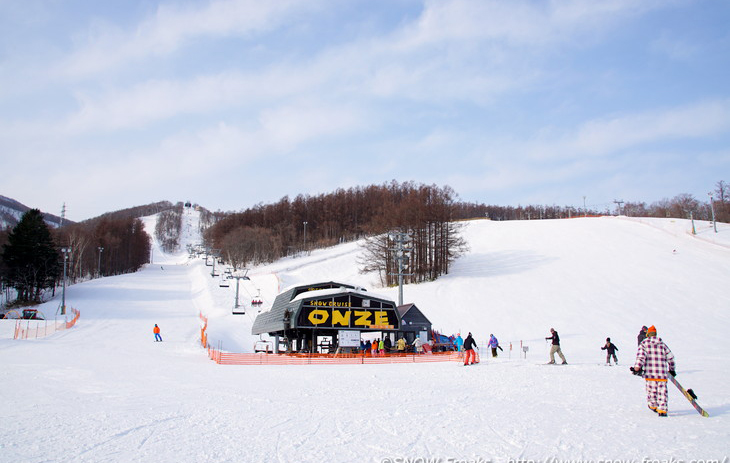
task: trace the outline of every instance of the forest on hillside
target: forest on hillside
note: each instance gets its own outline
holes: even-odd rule
[[[720,181],[716,183],[712,202],[703,203],[691,195],[682,194],[647,205],[641,201],[616,204],[621,210],[578,208],[571,206],[500,206],[459,201],[458,196],[451,187],[392,181],[384,184],[339,189],[327,194],[313,195],[299,195],[293,199],[285,197],[273,204],[260,204],[240,212],[214,214],[215,223],[205,231],[205,245],[234,268],[240,268],[339,243],[366,238],[365,255],[361,264],[362,271],[377,271],[385,285],[393,284],[400,256],[395,252],[394,233],[405,233],[410,241],[408,246],[407,281],[415,282],[433,279],[448,272],[450,262],[465,250],[459,235],[459,221],[484,217],[494,220],[520,220],[568,218],[586,215],[606,215],[616,213],[632,216],[690,218],[712,221],[713,211],[717,221],[730,222],[730,198],[727,182]]]

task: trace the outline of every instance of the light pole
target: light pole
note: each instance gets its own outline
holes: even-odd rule
[[[304,250],[306,254],[307,246],[307,234],[306,236],[307,226],[308,222],[306,221],[303,222],[304,232]]]
[[[104,249],[103,247],[99,246],[98,248],[99,252],[98,263],[98,277],[101,277],[101,272],[100,270],[102,253]]]
[[[713,198],[712,192],[708,193],[711,208],[713,225],[714,229],[714,232],[717,233],[716,223],[714,207]]]
[[[587,216],[586,201],[586,197],[584,194],[583,198],[584,210],[584,218],[588,217]]]
[[[61,315],[66,315],[65,293],[66,287],[67,269],[67,265],[68,255],[72,250],[68,247],[63,247],[61,250],[64,255],[63,281],[62,298]]]

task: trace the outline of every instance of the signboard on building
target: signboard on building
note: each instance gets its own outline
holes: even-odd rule
[[[338,345],[341,347],[351,347],[360,348],[360,332],[351,330],[338,330]]]
[[[303,302],[297,321],[297,326],[309,328],[351,328],[359,330],[392,330],[399,329],[399,317],[394,305],[353,295],[342,295],[344,296],[308,299]]]

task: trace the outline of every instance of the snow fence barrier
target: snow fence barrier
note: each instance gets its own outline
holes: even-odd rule
[[[71,321],[54,321],[50,323],[48,320],[44,320],[42,325],[40,320],[18,320],[16,323],[14,334],[14,339],[34,339],[44,337],[52,334],[56,332],[72,328],[76,323],[80,316],[80,312],[72,307],[71,310],[74,315]],[[30,327],[31,321],[36,322],[35,327]],[[24,323],[26,327],[22,327]]]
[[[454,361],[463,362],[463,358],[459,358],[458,352],[450,352],[427,354],[387,354],[380,356],[364,356],[360,354],[343,354],[339,355],[327,354],[277,354],[255,353],[234,353],[222,351],[221,349],[208,347],[208,354],[210,359],[221,365],[313,365],[318,364],[331,365],[354,364],[387,364],[410,363],[425,363]]]

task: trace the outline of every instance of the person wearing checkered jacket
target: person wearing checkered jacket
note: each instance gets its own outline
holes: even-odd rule
[[[652,326],[647,329],[647,338],[639,344],[635,365],[630,369],[633,374],[643,376],[646,382],[646,388],[648,407],[662,417],[667,417],[668,401],[667,382],[668,374],[675,376],[675,361],[673,353],[657,335],[656,328]]]

